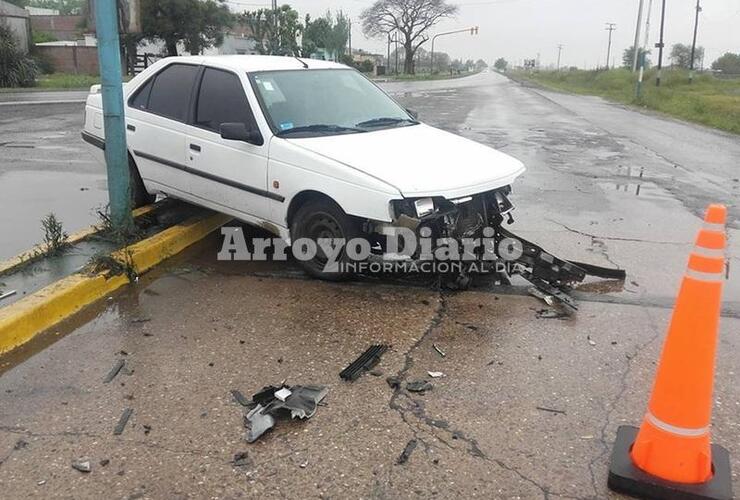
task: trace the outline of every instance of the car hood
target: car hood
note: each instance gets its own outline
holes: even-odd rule
[[[422,124],[367,132],[307,138],[286,139],[291,143],[370,175],[395,187],[404,197],[439,196],[450,198],[466,196],[511,184],[525,169],[522,163],[514,158],[494,149],[456,135]]]

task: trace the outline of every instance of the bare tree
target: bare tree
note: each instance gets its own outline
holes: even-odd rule
[[[457,12],[457,6],[448,4],[445,0],[376,0],[374,4],[361,14],[363,32],[370,37],[384,37],[395,31],[401,34],[405,54],[404,65],[404,74],[414,74],[414,56],[417,49],[429,39],[429,29],[443,19],[449,17],[453,17]]]

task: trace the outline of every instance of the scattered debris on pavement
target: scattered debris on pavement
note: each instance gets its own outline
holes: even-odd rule
[[[119,373],[125,365],[125,359],[118,359],[114,365],[104,379],[102,383],[110,383]]]
[[[315,413],[320,403],[328,393],[328,386],[286,386],[283,381],[279,387],[269,386],[262,389],[253,395],[251,405],[255,406],[245,415],[245,425],[248,429],[246,440],[250,443],[254,442],[263,434],[275,426],[276,418],[287,417],[305,419],[311,418]]]
[[[388,377],[387,376],[386,381],[388,384],[392,389],[396,389],[400,388],[401,383],[401,379],[398,377]]]
[[[71,465],[74,469],[84,473],[90,473],[92,468],[90,459],[86,458],[80,458],[80,459],[73,461]]]
[[[407,444],[401,454],[397,460],[397,465],[401,465],[407,462],[413,452],[417,446],[417,439],[411,439]]]
[[[123,432],[130,418],[133,413],[133,408],[126,408],[123,412],[114,430],[114,435],[121,435]]]
[[[369,371],[379,362],[382,355],[388,348],[388,346],[383,344],[378,344],[370,347],[348,366],[340,372],[340,376],[343,380],[352,381],[356,380],[365,371]]]
[[[445,376],[446,375],[442,372],[434,371],[427,371],[428,375],[433,378],[440,378]]]
[[[562,319],[570,317],[570,316],[566,311],[544,308],[535,311],[536,317],[539,319]]]
[[[407,382],[406,389],[410,392],[423,393],[433,388],[433,385],[429,381],[423,380],[418,380],[416,381]]]
[[[235,467],[243,467],[250,466],[252,463],[248,456],[248,452],[244,451],[245,452],[239,452],[235,454],[231,463]]]
[[[12,290],[5,293],[0,294],[0,301],[1,301],[12,296],[16,294],[17,292],[16,290]]]
[[[438,354],[442,357],[446,357],[446,356],[445,352],[440,349],[436,344],[433,344],[433,347]]]
[[[558,414],[565,414],[567,413],[563,410],[540,406],[537,406],[536,409],[541,411],[553,413]]]
[[[231,393],[235,401],[239,404],[245,407],[250,407],[250,408],[254,406],[254,403],[250,400],[245,397],[240,391],[236,390],[232,390]]]

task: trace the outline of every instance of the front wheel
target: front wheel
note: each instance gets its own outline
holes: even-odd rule
[[[308,202],[298,209],[291,225],[291,238],[294,243],[301,238],[307,238],[316,244],[317,251],[314,257],[307,260],[299,260],[300,264],[309,275],[323,280],[338,281],[348,278],[352,273],[345,270],[326,270],[329,259],[318,243],[319,238],[342,239],[347,242],[361,234],[357,222],[349,216],[335,203],[326,199],[316,199]],[[340,264],[348,262],[344,246],[337,257],[333,261]]]

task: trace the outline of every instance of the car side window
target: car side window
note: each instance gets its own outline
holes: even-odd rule
[[[151,84],[145,110],[179,121],[186,121],[192,88],[199,69],[197,66],[181,64],[172,64],[157,74],[157,75]],[[143,88],[141,93],[134,98],[131,104],[135,104],[140,96],[147,93],[147,89]]]
[[[147,81],[147,83],[138,89],[133,97],[130,102],[130,106],[136,109],[142,110],[146,110],[148,106],[149,98],[154,80],[154,78],[152,78]]]
[[[211,68],[206,68],[203,75],[196,106],[195,125],[218,133],[222,123],[243,123],[250,129],[257,128],[243,87],[237,75],[229,72]]]

